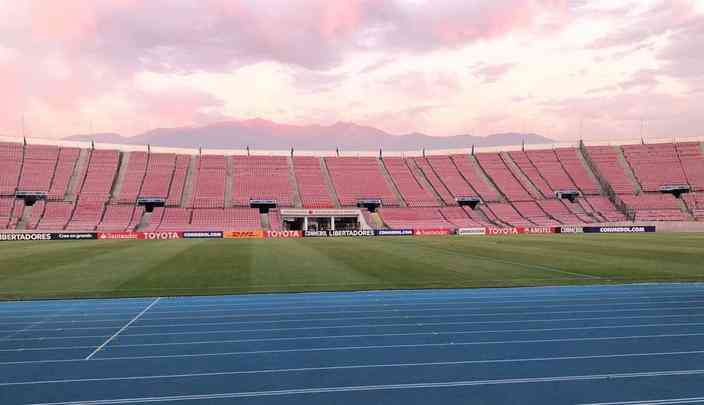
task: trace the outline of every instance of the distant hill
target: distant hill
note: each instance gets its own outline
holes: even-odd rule
[[[393,135],[376,128],[349,123],[337,123],[329,126],[313,125],[302,126],[281,124],[261,119],[230,121],[206,126],[157,129],[134,136],[127,137],[112,133],[74,135],[64,139],[76,141],[94,141],[98,143],[131,144],[186,148],[233,149],[242,149],[248,146],[253,149],[268,150],[279,150],[293,148],[303,150],[332,150],[336,148],[349,151],[374,150],[381,148],[394,151],[429,149],[469,148],[473,145],[480,146],[499,146],[527,144],[548,144],[556,141],[536,134],[505,133],[486,136],[461,135],[453,136],[431,136],[419,133],[400,135]]]

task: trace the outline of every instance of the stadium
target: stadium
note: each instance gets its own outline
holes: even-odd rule
[[[62,2],[27,0],[0,5],[0,405],[235,404],[260,405],[504,405],[659,405],[704,403],[704,144],[701,103],[704,92],[704,7],[697,0],[257,0],[73,0]]]

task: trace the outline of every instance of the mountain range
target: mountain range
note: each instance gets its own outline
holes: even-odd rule
[[[445,149],[468,148],[474,146],[499,146],[527,144],[550,144],[556,141],[537,134],[505,133],[482,136],[467,135],[445,136],[432,136],[420,133],[394,135],[373,127],[341,122],[331,125],[285,125],[262,119],[231,121],[196,127],[163,128],[151,130],[135,136],[124,136],[114,133],[100,133],[68,136],[65,140],[80,141],[92,141],[99,143],[148,145],[180,148],[241,149],[248,147],[261,150],[282,150],[292,148],[302,150],[333,150],[337,148],[341,150],[354,151],[383,149],[398,151],[426,149]]]

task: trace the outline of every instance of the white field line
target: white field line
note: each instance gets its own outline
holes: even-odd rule
[[[675,370],[673,371],[661,371],[622,373],[562,376],[529,378],[478,380],[424,383],[388,384],[357,386],[344,386],[262,391],[240,392],[213,394],[187,395],[129,398],[45,403],[36,403],[32,405],[107,405],[186,401],[199,401],[220,399],[248,398],[310,394],[356,392],[400,390],[406,389],[430,389],[512,384],[528,384],[560,382],[586,381],[677,376],[702,375],[704,370]]]
[[[122,332],[126,329],[133,323],[136,321],[145,313],[156,304],[160,301],[160,297],[157,297],[145,308],[130,321],[126,324],[91,353],[84,360],[89,360]]]
[[[5,386],[13,386],[91,382],[120,381],[189,378],[234,375],[268,374],[319,371],[351,370],[373,368],[398,368],[421,367],[431,367],[459,365],[486,364],[517,363],[552,361],[586,360],[595,359],[631,358],[681,356],[697,354],[704,354],[704,351],[682,351],[680,352],[660,352],[638,353],[595,355],[547,357],[498,359],[490,360],[468,360],[437,362],[391,363],[349,365],[343,366],[327,366],[292,368],[249,370],[191,373],[133,376],[65,379],[8,382],[0,383],[0,387]]]

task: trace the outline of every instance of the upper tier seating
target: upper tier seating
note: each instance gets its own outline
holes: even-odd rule
[[[384,159],[384,163],[396,186],[405,201],[409,207],[430,207],[439,205],[432,192],[424,188],[409,168],[406,163],[405,159],[398,157],[389,157]]]
[[[168,187],[168,196],[166,204],[168,206],[177,206],[181,205],[183,197],[183,193],[188,170],[191,160],[191,156],[187,155],[177,155],[170,185]],[[154,189],[159,192],[164,190],[163,182],[161,185],[154,184]],[[147,194],[147,189],[145,188],[142,193],[142,196],[147,197],[160,197]],[[148,172],[145,184],[151,182],[150,177],[150,172]],[[162,178],[167,180],[168,176]],[[157,183],[157,180],[152,180],[156,183]],[[161,170],[167,170],[162,168]]]
[[[383,208],[378,210],[379,214],[388,227],[395,229],[402,229],[406,228],[421,229],[449,229],[456,228],[443,217],[437,208],[424,207],[422,208]]]
[[[22,144],[0,142],[0,196],[14,196],[17,188],[22,165],[23,151]]]
[[[661,186],[687,184],[687,179],[683,170],[674,144],[667,144],[637,145],[624,145],[622,148],[624,154],[641,186],[643,191],[658,191]]]
[[[225,156],[219,155],[203,155],[198,158],[198,170],[196,175],[193,180],[193,193],[191,206],[195,208],[224,208],[225,186],[227,168]]]
[[[554,197],[556,191],[569,190],[577,190],[577,187],[563,167],[558,158],[555,150],[532,150],[525,153],[547,183],[551,192],[549,197]]]
[[[497,186],[510,201],[530,201],[534,199],[530,195],[509,170],[502,158],[498,153],[480,153],[475,156],[484,170],[493,180]]]
[[[336,207],[334,203],[324,179],[322,171],[320,158],[309,156],[293,157],[294,173],[298,187],[299,193],[303,207],[310,208],[331,208]]]
[[[49,192],[57,161],[59,152],[59,148],[56,146],[32,145],[27,145],[25,149],[24,161],[21,175],[19,183],[18,190],[23,191]]]
[[[232,205],[249,207],[251,199],[257,199],[276,200],[279,207],[289,207],[293,205],[293,190],[289,176],[289,167],[287,158],[279,156],[232,156],[233,167],[232,188]]]
[[[619,159],[617,150],[611,146],[589,146],[587,149],[591,159],[601,174],[611,186],[615,193],[620,194],[634,194],[636,191],[631,181],[626,174],[625,170]]]
[[[458,170],[453,161],[449,156],[428,156],[427,160],[435,172],[439,177],[441,182],[445,185],[453,197],[452,205],[457,205],[456,198],[459,197],[471,197],[469,196],[479,197],[479,194],[469,184]]]
[[[590,175],[580,157],[579,158],[580,151],[575,148],[559,148],[555,150],[556,156],[567,174],[583,195],[596,195],[600,194],[600,187],[597,181]]]
[[[51,200],[63,200],[66,194],[67,188],[76,165],[80,154],[80,149],[76,148],[71,148],[61,147],[59,152],[57,164],[53,174],[53,180],[47,197]]]
[[[677,144],[677,152],[683,168],[687,182],[691,186],[693,191],[704,191],[704,152],[702,151],[701,144],[693,142],[681,143]]]
[[[129,158],[122,182],[120,193],[117,199],[117,202],[122,203],[135,203],[140,192],[145,175],[147,167],[148,156],[146,152],[129,152]]]
[[[372,157],[326,157],[325,162],[327,166],[335,189],[342,206],[356,206],[359,199],[381,199],[384,206],[398,206],[399,203],[394,194],[389,188],[379,166],[377,159]]]
[[[527,178],[537,189],[541,194],[542,198],[554,198],[554,191],[543,177],[525,152],[519,151],[514,151],[509,153],[510,158],[512,159]],[[528,186],[521,181],[521,184],[528,190]]]
[[[80,193],[80,200],[89,200],[101,202],[106,202],[110,194],[118,167],[119,157],[118,151],[114,150],[93,150]]]
[[[451,155],[450,157],[459,171],[469,184],[473,190],[475,190],[483,201],[499,201],[500,199],[495,189],[487,183],[480,173],[478,168],[475,166],[467,155]]]
[[[448,205],[452,205],[456,204],[456,200],[439,177],[425,158],[411,158],[412,162],[416,164],[426,178],[441,198],[444,203]]]
[[[169,195],[169,191],[175,171],[177,155],[169,154],[154,153],[149,155],[143,182],[139,194],[140,197],[154,198],[162,198],[166,199]],[[181,156],[180,164],[181,176],[181,188],[183,185],[183,181],[185,177],[185,169],[190,158],[185,156]],[[176,199],[180,204],[181,195],[179,191]]]

